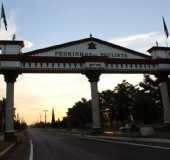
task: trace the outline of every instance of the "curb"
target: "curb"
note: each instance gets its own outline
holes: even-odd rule
[[[151,142],[155,143],[159,143],[170,144],[170,140],[168,139],[162,139],[164,138],[160,139],[148,138],[131,138],[127,137],[129,138],[123,137],[114,137],[102,136],[98,136],[84,135],[85,138],[91,139],[95,138],[93,139],[99,138],[97,139],[110,140],[125,141],[140,142],[144,142],[153,143]]]
[[[155,143],[159,143],[170,144],[170,139],[164,138],[156,138],[138,137],[140,138],[134,137],[115,137],[111,136],[99,135],[91,135],[87,134],[75,133],[62,132],[62,134],[76,136],[80,138],[93,139],[109,140],[118,141],[125,141],[138,142]]]
[[[17,144],[15,143],[14,143],[10,145],[1,152],[0,153],[0,157],[1,157],[5,154]]]
[[[155,143],[159,143],[170,144],[170,139],[162,138],[146,138],[140,137],[142,138],[130,137],[114,137],[108,136],[98,135],[94,136],[96,135],[80,134],[70,133],[66,133],[66,135],[71,135],[83,138],[90,139],[97,139],[106,140],[121,141],[125,141],[138,142]]]

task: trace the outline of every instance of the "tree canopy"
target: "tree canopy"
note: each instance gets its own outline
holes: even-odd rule
[[[120,83],[112,90],[105,90],[99,93],[99,97],[100,111],[103,123],[105,122],[105,118],[109,120],[113,125],[113,122],[129,123],[134,122],[132,123],[146,124],[157,123],[162,122],[163,118],[163,114],[161,98],[159,87],[159,83],[157,79],[153,79],[150,75],[144,75],[144,81],[136,85],[131,84],[125,80]],[[58,127],[63,128],[67,127],[72,128],[86,128],[91,126],[92,122],[92,117],[91,100],[83,98],[81,100],[75,103],[72,107],[68,109],[67,115],[61,120],[56,121],[54,127]],[[169,81],[168,86],[170,90],[170,79]],[[102,116],[106,114],[106,117]]]
[[[159,88],[157,79],[153,79],[148,75],[144,75],[144,79],[143,82],[139,83],[139,85],[133,85],[124,80],[119,84],[112,90],[106,90],[99,93],[99,99],[101,115],[102,115],[102,112],[109,111],[110,120],[113,121],[125,122],[128,123],[133,121],[137,123],[144,123],[144,124],[161,122],[162,118],[162,108]],[[87,124],[92,123],[91,110],[91,104],[90,100],[88,101],[84,98],[80,101],[75,103],[75,105],[71,108],[69,108],[67,115],[68,120],[71,127],[80,128],[84,128]]]

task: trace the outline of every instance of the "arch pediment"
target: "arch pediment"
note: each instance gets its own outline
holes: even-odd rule
[[[56,57],[74,57],[93,56],[103,56],[111,58],[126,59],[148,59],[151,57],[150,56],[121,46],[116,45],[112,43],[105,41],[92,37],[88,38],[87,38],[62,44],[48,47],[40,49],[25,53],[26,54],[30,56],[37,56]]]

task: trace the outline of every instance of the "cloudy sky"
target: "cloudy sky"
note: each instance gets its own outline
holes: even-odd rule
[[[28,0],[3,0],[5,1],[0,0],[1,3],[4,3],[8,24],[8,32],[5,31],[3,26],[1,26],[0,35],[0,39],[10,39],[15,32],[17,39],[24,40],[26,44],[26,48],[23,49],[24,52],[39,48],[88,37],[91,32],[95,38],[96,37],[123,46],[146,53],[146,50],[155,45],[155,41],[158,41],[159,45],[166,45],[162,22],[162,16],[164,16],[168,27],[170,24],[170,9],[169,11],[170,1],[166,0],[144,0],[140,1],[134,0],[83,0]],[[67,108],[71,106],[82,97],[90,98],[90,87],[88,81],[83,75],[67,74],[25,74],[18,77],[15,87],[15,106],[17,109],[17,113],[29,123],[35,122],[39,120],[40,115],[44,116],[43,110],[48,108],[48,118],[50,121],[51,112],[51,108],[54,107],[56,115],[56,118],[62,118],[67,110]],[[99,84],[99,91],[106,89],[112,89],[124,79],[125,79],[131,83],[136,84],[142,81],[143,75],[124,75],[116,74],[114,75],[102,75]],[[0,98],[5,97],[5,84],[3,80],[3,76],[0,76]]]

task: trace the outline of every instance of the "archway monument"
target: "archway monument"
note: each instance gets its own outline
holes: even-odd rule
[[[170,47],[152,47],[147,51],[151,54],[148,55],[123,47],[98,39],[91,36],[87,38],[58,45],[48,47],[23,53],[22,49],[24,46],[24,42],[15,40],[14,41],[6,40],[1,40],[0,43],[1,54],[0,57],[0,73],[4,75],[4,77],[6,84],[6,90],[5,133],[7,140],[14,136],[14,130],[13,117],[12,113],[14,105],[14,84],[17,78],[20,74],[33,73],[77,73],[84,74],[88,79],[90,83],[91,88],[92,108],[93,129],[97,132],[101,130],[100,115],[99,103],[98,96],[98,82],[101,74],[130,73],[140,73],[144,74],[146,73],[155,75],[159,79],[160,85],[159,83],[162,98],[164,114],[164,123],[170,123],[170,104],[167,86],[167,82],[168,76],[170,72]]]

